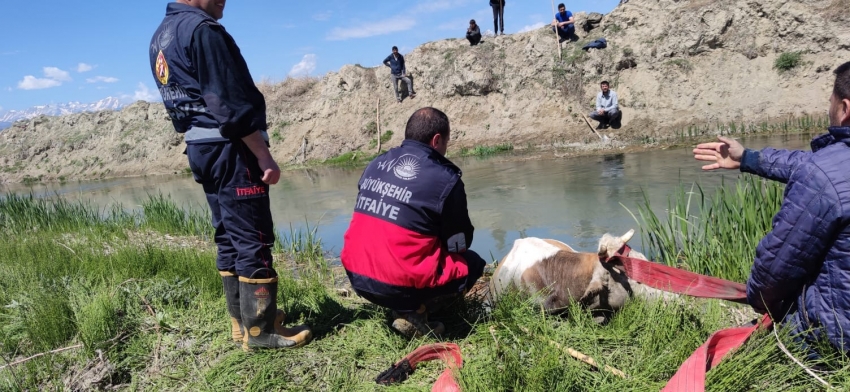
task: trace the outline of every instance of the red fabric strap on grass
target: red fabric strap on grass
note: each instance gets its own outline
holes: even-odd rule
[[[683,363],[675,374],[668,382],[661,392],[676,392],[680,391],[693,392],[701,392],[705,390],[705,381],[707,371],[715,367],[728,352],[743,345],[756,330],[767,328],[773,323],[767,314],[759,324],[753,326],[729,328],[716,332]]]
[[[648,286],[665,291],[697,297],[720,299],[746,304],[746,285],[713,277],[702,275],[649,261],[622,256],[629,253],[630,249],[625,247],[608,261],[616,260],[622,263],[629,278]],[[743,345],[754,332],[772,326],[772,321],[768,315],[764,315],[760,323],[750,326],[729,328],[716,332],[687,359],[663,388],[661,392],[704,392],[706,373],[720,362],[727,353]]]
[[[458,345],[453,343],[437,343],[420,346],[402,359],[407,359],[413,369],[415,369],[417,364],[421,362],[437,359],[442,360],[447,366],[432,387],[432,392],[460,392],[461,389],[453,377],[453,370],[462,368],[463,362],[460,349]]]

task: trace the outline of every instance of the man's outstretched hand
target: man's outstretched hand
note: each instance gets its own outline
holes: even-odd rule
[[[711,162],[712,163],[702,166],[702,170],[715,170],[720,168],[727,169],[739,169],[741,160],[744,152],[744,147],[736,140],[718,135],[719,142],[699,143],[693,151],[695,160]]]

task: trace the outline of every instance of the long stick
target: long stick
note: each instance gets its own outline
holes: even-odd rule
[[[597,362],[592,358],[578,351],[568,347],[563,347],[558,343],[554,341],[547,339],[548,343],[555,347],[564,351],[574,358],[583,362],[597,369],[600,368]],[[622,378],[627,378],[624,372],[621,371],[606,364],[603,368],[608,371]],[[518,327],[528,335],[531,335],[530,331],[524,327]]]
[[[560,38],[558,32],[558,28],[557,23],[556,23],[554,31],[556,40],[557,50],[559,56],[559,60],[562,59],[561,48]],[[557,14],[556,13],[555,5],[554,0],[552,0],[552,5],[553,15]]]
[[[585,122],[593,133],[597,135],[600,139],[600,140],[604,140],[604,139],[593,127],[590,123],[586,116],[585,117],[584,113],[581,113],[582,117],[584,118]]]
[[[382,137],[380,130],[380,97],[377,98],[376,115],[377,117],[376,122],[376,126],[377,140],[378,138],[377,145],[377,152],[380,153],[381,149],[381,135]]]
[[[0,370],[14,366],[28,361],[39,357],[51,354],[59,353],[65,351],[79,348],[83,347],[83,343],[71,346],[57,349],[46,352],[39,353],[26,358],[9,363],[3,366],[0,366]]]

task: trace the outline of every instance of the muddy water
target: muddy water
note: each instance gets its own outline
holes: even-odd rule
[[[504,256],[515,239],[527,236],[557,238],[581,250],[593,251],[599,237],[606,232],[618,234],[639,226],[628,211],[637,214],[637,206],[643,203],[645,193],[658,213],[663,213],[668,197],[679,185],[697,182],[710,191],[719,185],[724,177],[727,183],[734,182],[738,172],[701,172],[699,163],[692,159],[690,147],[634,153],[611,153],[598,156],[532,160],[501,157],[485,159],[469,158],[455,161],[464,173],[471,217],[476,229],[472,248],[486,258]],[[284,172],[280,183],[272,187],[272,211],[279,233],[290,233],[290,226],[297,230],[316,227],[325,249],[338,256],[356,196],[360,169],[319,168]],[[189,176],[116,179],[109,181],[44,185],[32,187],[10,186],[0,188],[2,192],[34,192],[38,195],[58,194],[69,199],[82,199],[103,207],[118,203],[129,209],[137,209],[149,194],[163,193],[180,205],[207,208],[200,188]],[[794,135],[747,139],[745,146],[756,148],[767,146],[808,149],[809,136]],[[631,245],[640,248],[637,239]]]

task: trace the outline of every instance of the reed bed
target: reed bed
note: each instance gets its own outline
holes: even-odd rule
[[[214,264],[215,250],[202,223],[204,213],[190,206],[178,207],[166,197],[152,196],[138,213],[116,206],[104,211],[82,202],[8,195],[0,200],[0,368],[0,390],[19,391],[44,390],[297,391],[428,390],[443,368],[438,362],[423,363],[403,385],[386,388],[375,385],[374,376],[418,346],[436,340],[433,336],[409,341],[389,331],[387,312],[336,291],[334,270],[327,266],[315,228],[280,235],[275,247],[277,267],[282,273],[278,303],[292,322],[306,322],[314,328],[315,340],[300,350],[244,353],[230,341],[228,316]],[[596,325],[586,310],[574,305],[562,315],[545,315],[524,295],[510,293],[493,305],[472,297],[435,316],[449,328],[442,340],[459,343],[464,356],[464,367],[455,375],[465,391],[514,391],[659,390],[688,356],[715,330],[740,323],[741,307],[708,299],[668,303],[631,301],[605,325]],[[709,248],[678,249],[712,236],[724,246],[736,237],[721,229],[707,234],[696,229],[744,214],[748,232],[755,239],[769,211],[740,214],[730,206],[756,195],[767,198],[780,190],[745,178],[713,196],[684,187],[668,206],[682,218],[654,217],[658,224],[644,226],[644,231],[661,239],[650,245],[666,261],[738,280],[741,268],[720,263],[747,263],[746,241],[728,247],[741,247],[740,256],[699,264],[699,254],[712,254]],[[773,334],[760,333],[708,375],[709,391],[763,390],[805,391],[823,388],[780,352]],[[822,364],[833,371],[823,376],[838,388],[850,386],[846,358],[829,353]],[[593,357],[603,370],[594,369],[564,353],[567,346]],[[777,336],[799,357],[799,351],[785,332]],[[671,222],[668,230],[683,229],[686,233],[665,234],[664,222]],[[623,371],[626,379],[603,369],[606,365]]]
[[[687,187],[681,184],[669,201],[664,214],[657,214],[645,195],[643,204],[638,206],[643,242],[655,260],[696,272],[739,282],[744,282],[749,274],[756,246],[761,238],[770,230],[772,218],[780,208],[783,196],[784,185],[773,181],[767,181],[751,175],[743,175],[733,185],[722,183],[713,194],[707,195],[698,183]]]

